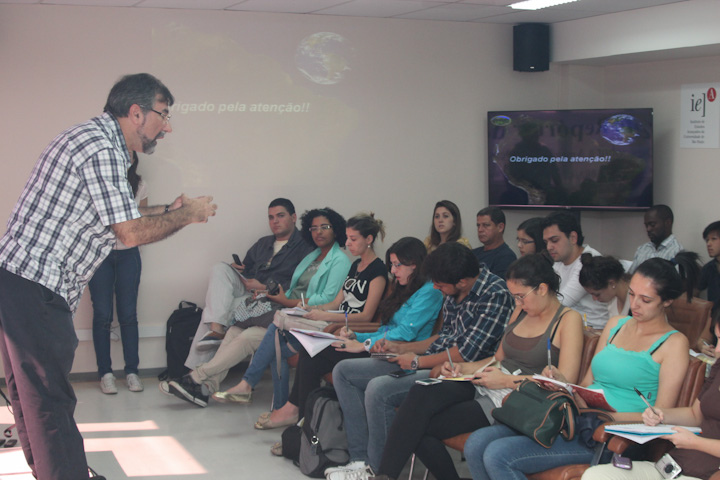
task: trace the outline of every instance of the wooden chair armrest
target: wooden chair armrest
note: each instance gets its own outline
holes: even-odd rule
[[[609,425],[609,423],[598,426],[593,435],[593,439],[599,442],[606,442],[606,447],[611,451],[622,455],[629,446],[636,445],[636,442],[623,437],[617,436],[605,431],[605,425]],[[648,454],[649,458],[657,460],[665,453],[672,448],[672,443],[666,440],[659,439],[655,439],[646,444],[648,447]]]
[[[377,331],[381,325],[377,322],[358,322],[354,323],[350,323],[351,330],[357,333],[371,333]],[[344,323],[340,322],[332,323],[326,327],[325,327],[324,331],[328,333],[334,333],[344,326]]]

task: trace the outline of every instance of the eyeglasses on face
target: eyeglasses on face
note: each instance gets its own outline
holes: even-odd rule
[[[535,243],[534,240],[530,239],[525,239],[517,237],[516,239],[519,245],[520,244],[527,245]]]
[[[163,113],[147,106],[140,105],[140,107],[145,109],[156,113],[161,116],[165,124],[169,124],[171,119],[171,115]]]
[[[313,226],[307,229],[312,233],[319,232],[319,231],[324,230],[328,230],[332,229],[332,226],[328,224],[323,224],[319,226]]]
[[[538,286],[535,286],[529,291],[522,295],[518,294],[514,294],[513,296],[516,302],[520,304],[523,304],[526,297],[532,292],[538,288]]]

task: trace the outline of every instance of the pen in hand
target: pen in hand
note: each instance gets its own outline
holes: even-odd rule
[[[633,387],[636,392],[647,406],[656,416],[660,417],[656,410],[653,407],[648,401],[644,395],[635,387]],[[662,424],[664,422],[658,422]]]
[[[451,370],[453,373],[454,376],[455,374],[455,367],[450,354],[449,348],[447,348],[446,351],[449,361],[451,369]]]
[[[305,294],[301,293],[301,304],[303,309],[305,309],[306,305],[305,306],[304,295]]]
[[[552,370],[551,349],[551,341],[549,337],[547,340],[547,364],[548,372],[551,379],[552,377]]]

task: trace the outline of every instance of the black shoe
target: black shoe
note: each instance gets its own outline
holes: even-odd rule
[[[184,375],[179,381],[173,380],[169,382],[169,388],[171,393],[180,398],[201,407],[207,407],[209,396],[203,392],[203,386],[195,383],[189,375]]]

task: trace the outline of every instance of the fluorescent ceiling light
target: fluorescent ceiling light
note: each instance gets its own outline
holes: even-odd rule
[[[510,7],[515,9],[530,10],[535,10],[545,8],[562,4],[574,2],[579,0],[527,0],[523,1],[509,5]]]

